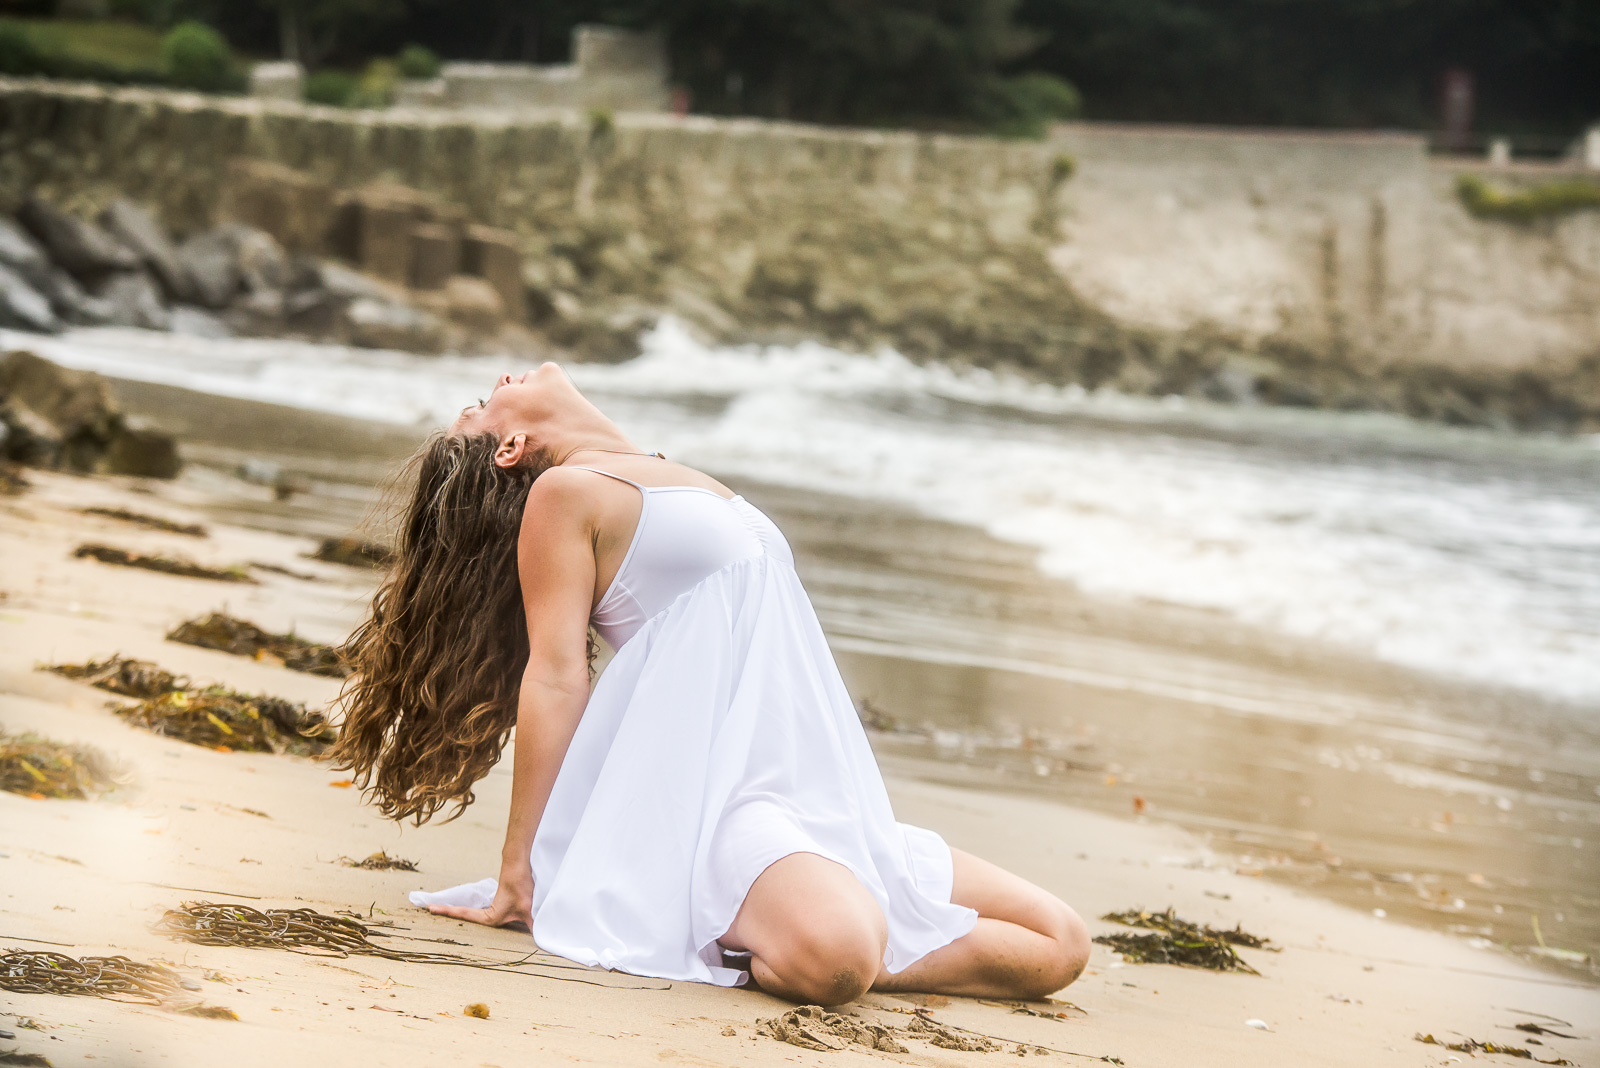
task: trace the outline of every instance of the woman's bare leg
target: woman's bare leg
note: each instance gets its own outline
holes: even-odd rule
[[[755,882],[729,931],[719,940],[726,948],[752,952],[751,973],[762,989],[790,1000],[832,1005],[852,1000],[868,989],[1025,998],[1041,998],[1071,983],[1081,972],[1090,952],[1087,929],[1075,912],[1047,892],[977,857],[952,849],[955,876],[951,900],[980,912],[975,930],[891,976],[880,965],[887,940],[887,923],[874,899],[847,868],[813,854],[795,853],[770,865]]]
[[[922,958],[900,973],[881,972],[873,986],[874,990],[1036,999],[1045,997],[1075,981],[1087,963],[1090,947],[1088,929],[1076,912],[1048,892],[995,865],[959,850],[951,849],[954,865],[953,902],[975,909],[980,915],[975,928],[968,934]]]
[[[887,940],[887,923],[875,900],[848,868],[813,853],[793,853],[771,864],[754,882],[729,930],[718,941],[727,949],[752,952],[751,975],[763,990],[796,1002],[835,1005],[854,1000],[867,990],[879,972]]]

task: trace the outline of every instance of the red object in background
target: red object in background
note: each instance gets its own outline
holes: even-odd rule
[[[691,98],[690,91],[684,87],[674,87],[671,92],[670,108],[672,113],[679,116],[687,115],[691,105]]]
[[[1470,148],[1475,102],[1474,78],[1471,71],[1461,68],[1450,68],[1442,74],[1440,86],[1441,124],[1442,145],[1450,150],[1464,151]]]

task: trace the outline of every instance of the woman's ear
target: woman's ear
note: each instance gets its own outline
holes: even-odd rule
[[[528,453],[528,442],[526,433],[518,433],[507,437],[502,440],[494,456],[494,461],[497,466],[505,469],[514,468],[522,464]]]

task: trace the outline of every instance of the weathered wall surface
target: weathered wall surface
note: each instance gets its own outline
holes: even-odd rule
[[[1430,164],[1414,138],[1263,135],[1070,125],[1043,144],[631,114],[603,123],[573,114],[474,120],[419,110],[357,113],[279,103],[0,80],[0,209],[33,192],[87,211],[122,193],[147,202],[180,230],[212,223],[224,204],[228,160],[239,156],[284,164],[342,189],[383,181],[423,190],[461,208],[471,220],[516,231],[529,258],[530,308],[558,319],[580,304],[626,319],[641,306],[673,309],[717,334],[739,338],[819,336],[863,348],[889,343],[912,356],[1014,366],[1056,381],[1303,403],[1391,408],[1470,421],[1600,426],[1600,212],[1526,226],[1473,219],[1454,200],[1451,173]]]

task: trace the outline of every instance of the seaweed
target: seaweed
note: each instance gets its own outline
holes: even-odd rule
[[[103,754],[91,747],[56,743],[30,734],[11,737],[0,736],[0,789],[37,799],[88,799],[106,791],[118,781],[111,761]]]
[[[1231,931],[1198,925],[1179,918],[1171,908],[1162,913],[1134,910],[1106,914],[1101,920],[1147,929],[1150,933],[1117,932],[1094,937],[1093,942],[1110,947],[1134,963],[1178,964],[1220,971],[1241,971],[1259,975],[1256,970],[1239,957],[1233,946],[1240,945],[1252,948],[1269,949],[1268,940],[1245,932],[1238,926]]]
[[[1468,1038],[1458,1043],[1451,1043],[1437,1039],[1431,1034],[1418,1033],[1413,1037],[1418,1042],[1442,1047],[1446,1049],[1471,1055],[1479,1052],[1504,1055],[1550,1065],[1571,1066],[1574,1062],[1558,1057],[1550,1059],[1537,1058],[1529,1049],[1490,1042],[1483,1042]]]
[[[273,634],[250,622],[220,613],[212,613],[204,617],[184,622],[166,635],[167,640],[259,659],[265,656],[275,657],[290,669],[327,677],[343,678],[351,674],[352,670],[337,647],[311,642],[292,634]]]
[[[163,966],[141,962],[122,956],[76,958],[48,951],[13,950],[0,954],[0,988],[16,993],[49,993],[63,995],[82,995],[176,1007],[180,1000],[189,1008],[184,983],[176,973]]]
[[[175,576],[248,584],[259,584],[242,567],[214,568],[183,559],[136,553],[113,547],[94,544],[82,544],[73,552],[75,558],[91,558],[103,563],[142,569]]]
[[[334,731],[320,713],[308,713],[303,705],[267,695],[247,695],[219,686],[174,690],[116,710],[118,715],[136,725],[160,734],[218,750],[318,755],[332,742]]]
[[[134,512],[123,508],[95,507],[87,507],[79,510],[83,514],[112,519],[159,531],[201,538],[208,536],[206,528],[198,524],[184,524],[162,518]]]
[[[1270,949],[1270,940],[1243,931],[1241,924],[1230,930],[1197,925],[1176,916],[1174,909],[1169,907],[1164,913],[1153,913],[1143,910],[1128,910],[1118,913],[1109,913],[1100,918],[1104,921],[1118,923],[1127,926],[1161,931],[1188,938],[1202,938],[1219,939],[1232,945],[1241,945],[1249,948]]]
[[[390,563],[394,555],[392,549],[380,543],[353,538],[329,538],[323,540],[311,555],[313,559],[356,567],[383,567]]]
[[[188,681],[162,669],[153,663],[115,655],[103,661],[90,660],[82,664],[60,664],[43,666],[43,670],[116,694],[143,699],[158,697],[163,694],[188,688]]]
[[[903,1028],[867,1020],[856,1013],[831,1012],[817,1005],[801,1005],[772,1018],[757,1019],[756,1030],[782,1042],[817,1051],[836,1051],[858,1045],[888,1053],[909,1053],[909,1049],[901,1040],[916,1039],[941,1048],[967,1052],[1012,1052],[1019,1055],[1053,1053],[1119,1065],[1122,1061],[1112,1056],[1097,1056],[1032,1044],[981,1032],[935,1020],[926,1009],[888,1009],[913,1017]],[[1015,1046],[1008,1051],[1003,1043]]]
[[[35,1053],[25,1053],[14,1050],[0,1052],[0,1065],[13,1066],[20,1068],[53,1068],[52,1062],[43,1055]]]
[[[346,867],[368,870],[393,870],[415,872],[419,870],[415,861],[389,856],[386,851],[380,850],[359,861],[347,857],[341,858]]]

